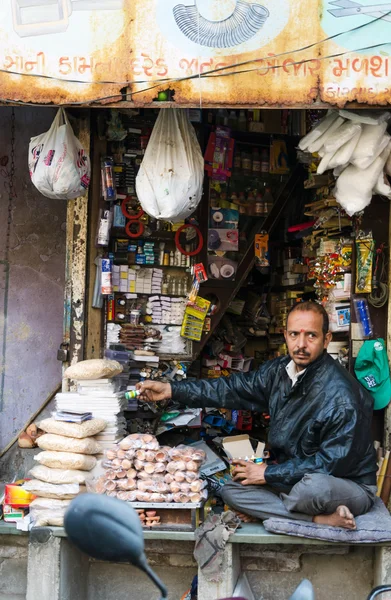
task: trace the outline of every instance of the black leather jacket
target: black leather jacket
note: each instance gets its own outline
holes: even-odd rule
[[[376,485],[376,455],[371,437],[371,423],[373,407],[373,398],[350,374],[325,352],[322,356],[310,365],[292,388],[292,382],[285,369],[291,358],[283,357],[267,362],[257,370],[244,374],[234,374],[227,378],[172,383],[172,399],[190,407],[221,407],[270,413],[269,443],[275,463],[268,466],[264,476],[268,483],[291,486],[298,482],[306,474],[318,472],[349,479],[365,485]]]

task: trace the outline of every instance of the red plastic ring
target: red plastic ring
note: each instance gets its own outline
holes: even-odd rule
[[[127,197],[122,201],[121,205],[121,209],[122,213],[125,217],[131,221],[135,221],[140,219],[144,214],[144,210],[140,209],[138,213],[134,215],[127,212],[126,206],[129,202],[129,198]]]
[[[125,230],[128,237],[133,238],[137,238],[141,236],[144,232],[144,224],[140,221],[129,220],[126,225]],[[136,233],[131,232],[131,226],[135,224],[136,223],[138,224],[138,228]]]
[[[203,247],[204,242],[203,241],[203,237],[201,232],[197,226],[190,224],[184,224],[178,229],[175,235],[175,243],[176,247],[180,252],[182,254],[186,256],[193,256],[199,253]],[[199,243],[197,247],[194,251],[188,252],[181,247],[179,240],[179,238],[182,231],[189,228],[192,228],[198,233]]]

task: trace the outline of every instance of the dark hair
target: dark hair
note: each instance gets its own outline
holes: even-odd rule
[[[287,324],[289,317],[293,312],[298,311],[311,311],[316,313],[322,315],[323,319],[322,331],[324,336],[328,333],[329,329],[329,318],[327,313],[323,306],[316,302],[310,301],[301,302],[293,305],[288,314],[287,320]]]

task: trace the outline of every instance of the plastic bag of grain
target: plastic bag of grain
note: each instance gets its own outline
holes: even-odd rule
[[[44,451],[34,456],[34,460],[48,467],[58,469],[72,469],[85,471],[89,471],[93,469],[97,462],[95,456],[66,452]]]
[[[60,527],[63,526],[65,513],[72,500],[62,500],[46,498],[36,498],[30,505],[30,513],[33,525],[37,527],[42,526],[56,526]]]
[[[79,484],[51,484],[34,479],[25,482],[22,487],[25,490],[37,496],[41,497],[65,500],[72,499],[80,493],[80,488]]]
[[[360,138],[362,129],[360,125],[360,128],[352,138],[337,150],[329,162],[328,167],[330,169],[334,169],[343,166],[343,168],[346,168],[354,152]]]
[[[82,423],[74,423],[59,421],[52,418],[49,418],[42,421],[38,425],[38,427],[47,433],[57,434],[57,435],[80,439],[93,436],[104,430],[107,424],[103,419],[91,419]]]
[[[385,122],[378,125],[363,125],[362,132],[357,145],[351,157],[350,162],[356,167],[362,169],[366,169],[376,158],[379,154],[378,150],[381,144],[387,143],[383,138],[388,124]],[[385,146],[384,145],[381,151],[383,151]]]
[[[298,145],[299,149],[303,151],[307,150],[310,145],[318,139],[325,133],[338,117],[338,112],[334,111],[330,111],[323,119],[316,124],[308,134],[301,139]]]
[[[65,452],[69,452],[92,455],[102,453],[102,446],[92,438],[88,437],[84,438],[75,438],[63,436],[62,435],[46,433],[39,437],[37,441],[38,447],[44,450],[49,450]]]
[[[370,204],[372,198],[373,190],[378,182],[379,178],[382,173],[390,152],[388,148],[366,169],[362,170],[350,164],[341,174],[337,180],[334,192],[337,201],[343,208],[350,217],[361,211]]]
[[[64,527],[64,522],[65,510],[57,510],[59,509],[53,511],[49,510],[45,511],[30,511],[32,521],[34,527],[45,527],[49,526],[58,527]]]
[[[66,510],[70,504],[72,500],[64,500],[44,498],[37,498],[30,503],[30,509],[39,510],[52,510],[61,509]]]
[[[64,469],[58,469],[52,468],[42,465],[36,465],[30,470],[29,474],[34,478],[47,483],[56,484],[84,484],[90,475],[87,471]]]
[[[111,378],[121,373],[123,368],[119,362],[107,359],[91,359],[89,360],[81,361],[67,368],[64,373],[64,377],[76,380],[89,380],[105,378]]]

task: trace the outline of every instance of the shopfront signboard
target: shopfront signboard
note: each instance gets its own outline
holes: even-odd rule
[[[0,4],[0,99],[50,103],[89,102],[112,105],[123,99],[139,105],[149,105],[157,96],[158,91],[169,88],[175,91],[174,101],[181,106],[308,106],[315,102],[344,105],[349,101],[375,105],[390,103],[391,69],[388,41],[391,24],[391,1],[370,0],[3,0]]]

